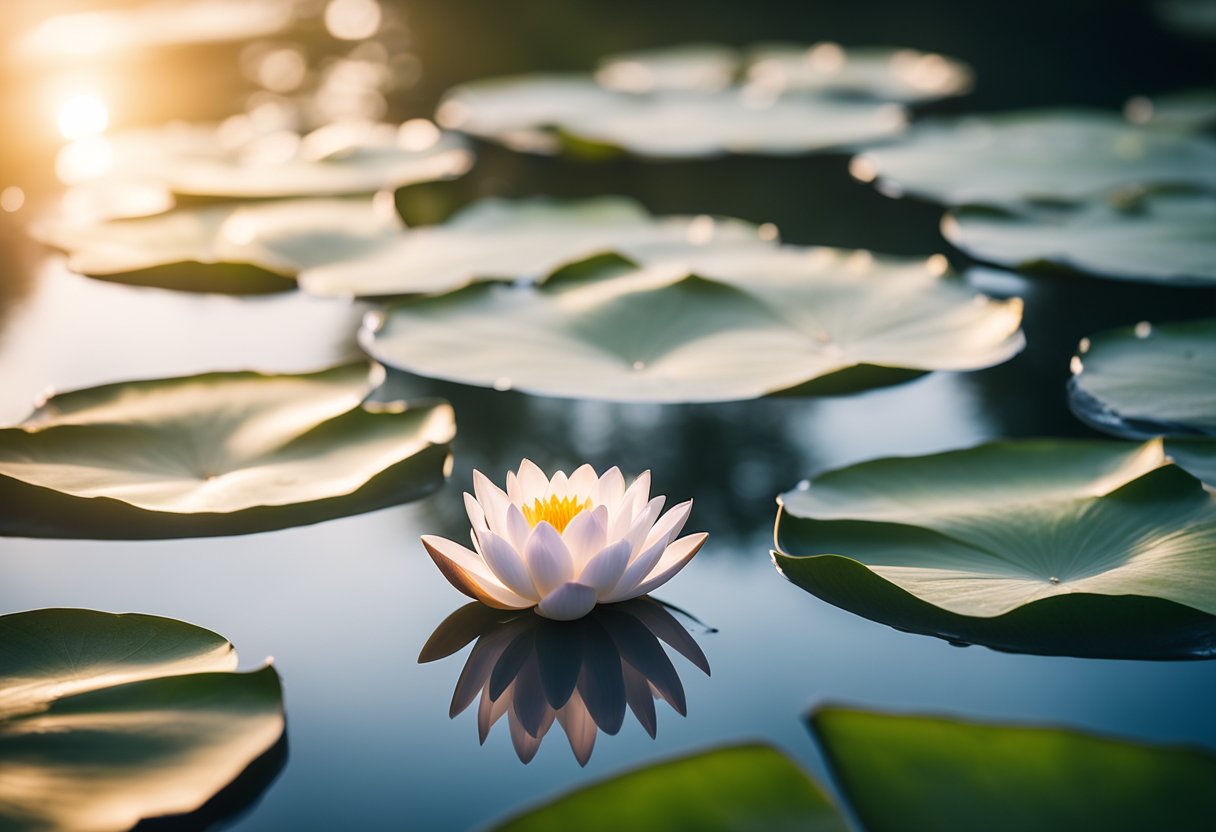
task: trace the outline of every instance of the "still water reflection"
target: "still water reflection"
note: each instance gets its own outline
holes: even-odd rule
[[[493,725],[506,715],[513,747],[521,762],[530,763],[555,721],[560,725],[580,766],[588,764],[599,732],[614,736],[621,731],[627,707],[653,740],[657,732],[656,700],[662,699],[683,717],[687,714],[686,694],[677,670],[660,643],[665,642],[709,676],[708,659],[692,636],[662,604],[647,597],[599,607],[580,620],[565,622],[550,621],[530,611],[507,613],[474,602],[459,609],[441,623],[423,648],[418,662],[426,663],[446,658],[475,640],[453,693],[449,714],[453,719],[478,700],[477,721],[480,742],[484,744]]]

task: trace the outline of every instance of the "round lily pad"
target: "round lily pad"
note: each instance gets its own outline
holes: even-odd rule
[[[500,142],[520,151],[554,153],[573,147],[588,149],[616,148],[638,155],[657,158],[698,158],[732,153],[789,154],[844,147],[888,137],[904,130],[907,115],[899,105],[878,101],[846,101],[811,95],[784,95],[768,89],[736,86],[711,90],[665,89],[642,95],[604,88],[586,76],[523,76],[466,84],[447,93],[436,118],[443,126]]]
[[[30,231],[43,242],[69,253],[68,267],[80,273],[119,282],[191,291],[249,294],[295,289],[295,275],[307,268],[355,258],[384,241],[398,237],[403,227],[392,206],[366,199],[299,199],[185,208],[145,217],[78,223],[63,219],[36,224]]]
[[[943,221],[943,233],[950,242],[977,259],[1006,266],[1031,267],[1045,263],[1114,279],[1185,286],[1216,286],[1216,195],[1199,193],[1148,194],[1129,200],[1098,201],[1074,206],[1040,207],[1013,213],[974,207],[953,210]]]
[[[18,426],[0,430],[0,530],[7,535],[140,538],[244,533],[306,524],[416,499],[441,485],[454,424],[451,407],[443,402],[375,404],[365,401],[380,379],[381,368],[355,364],[310,374],[282,375],[236,372],[120,383],[52,396]]]
[[[377,296],[444,293],[480,280],[538,280],[560,266],[611,250],[641,260],[677,257],[721,246],[751,245],[768,247],[756,226],[741,221],[707,217],[653,217],[639,203],[619,197],[604,197],[578,201],[565,201],[541,198],[515,200],[485,199],[462,210],[442,224],[413,229],[384,238],[380,244],[301,273],[300,286],[315,294],[346,296]]]
[[[118,615],[81,609],[47,609],[0,616],[0,769],[0,826],[12,831],[123,832],[143,819],[188,813],[199,809],[277,745],[285,728],[279,676],[270,665],[249,673],[238,673],[234,647],[217,634],[180,621],[144,615]]]
[[[603,87],[623,92],[643,94],[659,90],[674,91],[712,92],[727,88],[733,84],[743,58],[737,49],[719,44],[685,44],[678,46],[616,54],[603,59],[594,79]]]
[[[1162,128],[1185,131],[1198,131],[1216,126],[1216,89],[1196,89],[1151,97],[1137,96],[1128,100],[1124,107],[1124,115],[1130,122]]]
[[[1020,300],[996,301],[975,294],[957,279],[941,276],[933,261],[879,260],[862,251],[744,246],[641,268],[620,259],[601,258],[567,268],[538,286],[477,285],[447,296],[400,301],[372,319],[361,333],[362,343],[378,360],[409,372],[471,384],[557,396],[626,401],[679,402],[742,400],[779,392],[834,392],[885,383],[930,370],[971,370],[1002,363],[1023,348]]]
[[[875,460],[821,475],[808,488],[783,494],[777,523],[775,565],[789,580],[832,604],[901,629],[1015,652],[1125,658],[1195,658],[1216,653],[1216,499],[1195,478],[1167,462],[1159,439],[1139,445],[1106,441],[1006,441],[932,456]]]
[[[922,122],[897,144],[869,150],[853,159],[849,170],[862,181],[877,180],[879,188],[892,195],[909,194],[950,205],[1019,203],[1030,201],[1082,201],[1119,189],[1152,186],[1216,188],[1216,143],[1206,138],[1130,125],[1117,115],[1086,111],[1028,111],[989,116]]]

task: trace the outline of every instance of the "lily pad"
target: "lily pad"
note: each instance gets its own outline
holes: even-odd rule
[[[1216,286],[1216,194],[1148,194],[1132,200],[1097,201],[1076,206],[1040,207],[1019,212],[1004,212],[978,208],[960,208],[947,215],[941,228],[949,241],[978,260],[1012,267],[1030,267],[1046,263],[1114,279],[1185,286]]]
[[[604,59],[595,74],[595,80],[605,88],[622,92],[642,94],[658,90],[673,91],[712,92],[724,89],[732,85],[743,61],[738,49],[720,44],[685,44],[677,46],[615,54]]]
[[[1082,201],[1120,189],[1155,186],[1216,188],[1216,142],[1200,137],[1130,125],[1117,115],[1088,111],[1031,111],[961,119],[924,121],[897,144],[867,151],[853,159],[849,170],[861,181],[877,180],[879,188],[893,196],[909,194],[950,205],[1019,203],[1031,201]]]
[[[374,404],[364,402],[380,379],[381,368],[355,364],[305,375],[267,375],[251,372],[232,372],[116,384],[54,395],[16,427],[0,430],[0,531],[8,535],[137,538],[246,533],[311,523],[416,499],[443,483],[448,447],[455,430],[451,407],[445,402]]]
[[[1070,404],[1076,416],[1102,431],[1133,439],[1162,435],[1177,437],[1216,437],[1216,318],[1188,322],[1153,326],[1144,321],[1136,326],[1104,332],[1084,340],[1073,362],[1073,375],[1069,387]]]
[[[775,565],[792,582],[828,602],[899,629],[1016,652],[1123,658],[1195,658],[1216,655],[1216,499],[1195,478],[1167,462],[1159,439],[1139,445],[1106,441],[1043,440],[999,442],[930,456],[874,460],[818,476],[807,489],[782,494],[776,532]]]
[[[809,92],[866,97],[895,102],[914,103],[961,95],[970,91],[975,81],[971,69],[961,61],[938,54],[903,48],[871,47],[845,47],[829,41],[809,45],[791,44],[764,44],[748,50],[747,82],[760,87],[788,92]]]
[[[574,201],[540,198],[514,200],[484,199],[460,211],[441,225],[423,227],[383,238],[379,246],[369,246],[362,256],[348,256],[300,274],[301,287],[315,294],[345,296],[378,296],[445,293],[481,280],[539,280],[562,265],[610,251],[641,260],[677,258],[720,246],[750,245],[768,247],[756,226],[737,220],[702,217],[653,217],[639,203],[616,196]]]
[[[891,136],[904,130],[907,116],[900,105],[871,101],[844,101],[809,95],[783,96],[769,90],[733,87],[710,91],[661,90],[645,96],[605,89],[586,76],[522,76],[463,85],[447,93],[436,118],[443,126],[502,143],[517,150],[551,154],[573,146],[588,149],[616,148],[652,158],[694,158],[736,153],[783,155],[846,147]]]
[[[124,283],[193,291],[250,294],[295,289],[295,276],[302,270],[355,257],[389,239],[399,237],[403,227],[391,205],[370,200],[302,199],[177,209],[147,217],[109,220],[80,224],[62,220],[43,222],[30,229],[39,240],[69,253],[68,267],[79,273]]]
[[[1019,832],[1032,829],[1047,832],[1099,829],[1109,832],[1139,832],[1148,828],[1196,832],[1216,827],[1216,801],[1210,784],[1216,781],[1216,757],[1201,749],[1124,741],[1056,728],[975,723],[934,717],[891,715],[832,707],[816,710],[809,722],[843,793],[866,832],[904,832],[908,830]]]
[[[1216,89],[1195,89],[1165,95],[1148,97],[1138,96],[1129,99],[1124,106],[1124,115],[1131,122],[1160,128],[1187,131],[1199,131],[1216,126]]]
[[[478,285],[444,297],[409,300],[390,306],[360,332],[364,348],[386,364],[421,375],[543,395],[626,401],[677,402],[742,400],[779,392],[839,392],[863,384],[881,384],[931,370],[971,370],[1004,362],[1023,348],[1020,300],[996,301],[976,295],[958,280],[940,276],[932,261],[878,260],[863,252],[749,246],[714,250],[676,262],[640,268],[619,259],[601,258],[564,269],[539,286]]]
[[[776,832],[844,832],[850,827],[820,789],[793,761],[772,747],[762,745],[739,745],[710,750],[642,768],[577,790],[546,805],[513,818],[493,827],[498,832],[556,832],[572,829],[609,832],[625,829],[697,830],[701,832],[741,832],[761,829]]]
[[[0,617],[0,768],[0,826],[9,831],[120,832],[144,819],[195,811],[275,747],[285,729],[279,676],[270,665],[251,673],[237,673],[237,656],[231,644],[215,633],[175,620],[144,615],[117,615],[80,609],[45,609]]]

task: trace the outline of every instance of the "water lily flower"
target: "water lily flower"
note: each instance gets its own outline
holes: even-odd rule
[[[503,609],[535,608],[539,615],[556,620],[580,619],[598,604],[619,602],[647,594],[674,576],[699,550],[708,536],[703,532],[676,539],[690,515],[692,500],[681,503],[660,516],[665,497],[650,498],[650,472],[644,472],[627,487],[622,474],[615,466],[600,476],[587,464],[568,475],[559,471],[551,478],[526,458],[517,471],[507,473],[505,492],[478,471],[474,471],[474,496],[465,492],[465,504],[471,522],[474,550],[438,536],[422,536],[422,543],[444,575],[459,591],[492,607]]]

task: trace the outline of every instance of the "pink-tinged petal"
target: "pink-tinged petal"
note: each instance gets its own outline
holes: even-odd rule
[[[590,494],[594,503],[615,508],[619,503],[625,491],[624,477],[618,467],[614,466],[599,477],[598,484],[598,492]]]
[[[483,688],[478,710],[478,727],[480,744],[484,744],[492,727],[510,708],[513,691],[509,687],[497,700],[492,700],[489,696],[488,690]]]
[[[518,507],[513,504],[507,507],[504,537],[518,551],[522,551],[531,532],[531,528]]]
[[[651,500],[642,511],[638,513],[633,523],[624,535],[624,539],[629,542],[633,553],[637,554],[643,551],[643,544],[659,516],[665,501],[665,497],[659,496]]]
[[[534,602],[539,600],[540,596],[535,587],[523,558],[507,540],[491,532],[486,532],[481,535],[483,556],[487,565],[501,583],[518,595]]]
[[[479,471],[474,470],[473,474],[474,488],[475,495],[483,510],[488,528],[498,534],[503,534],[505,526],[505,514],[510,501],[506,494]]]
[[[580,766],[585,767],[593,751],[597,733],[596,726],[580,696],[576,691],[565,706],[557,712],[556,716],[567,737],[572,751]]]
[[[590,559],[578,579],[579,583],[590,587],[600,596],[605,596],[615,588],[625,573],[631,552],[631,548],[627,541],[621,540],[604,548]]]
[[[530,505],[534,499],[544,499],[549,487],[549,479],[540,468],[528,459],[523,459],[517,474],[517,485],[519,493],[518,505]]]
[[[567,621],[578,619],[590,612],[596,604],[597,596],[595,590],[580,583],[570,582],[559,586],[541,600],[536,609],[538,614],[552,620]]]
[[[560,586],[573,578],[573,563],[569,552],[561,537],[551,524],[543,520],[533,529],[524,549],[524,557],[534,585],[543,598]]]
[[[505,480],[505,492],[511,502],[518,505],[522,503],[522,496],[520,487],[516,474],[512,471],[508,471]]]
[[[596,487],[598,483],[598,478],[594,469],[588,464],[584,464],[575,470],[569,477],[569,490],[571,495],[579,500],[591,498],[594,504],[599,502],[596,498]]]
[[[549,729],[547,725],[537,738],[528,734],[516,719],[509,719],[511,737],[514,748],[520,761],[526,765],[534,758],[539,748],[545,732]]]
[[[587,563],[590,558],[604,547],[607,541],[607,531],[603,521],[607,514],[597,509],[593,511],[583,511],[573,517],[561,534],[573,559],[576,569]]]
[[[672,508],[658,520],[647,536],[641,547],[644,549],[661,542],[664,547],[671,543],[679,534],[686,523],[691,511],[693,502],[689,500]]]
[[[651,472],[647,470],[637,477],[624,493],[618,504],[614,507],[610,507],[610,513],[611,521],[609,529],[609,539],[617,539],[624,536],[639,512],[646,505],[649,498],[651,479]]]
[[[645,550],[630,562],[614,589],[601,596],[601,602],[606,603],[614,603],[637,595],[634,591],[654,570],[666,550],[665,546],[657,544]]]
[[[472,526],[475,531],[489,530],[484,511],[475,497],[467,492],[463,494],[465,507]]]
[[[521,609],[533,606],[534,602],[526,599],[509,589],[496,578],[477,554],[458,544],[440,537],[427,535],[422,537],[422,543],[444,576],[459,591],[490,606],[502,609]]]
[[[555,496],[561,499],[570,495],[570,489],[567,475],[561,471],[557,471],[550,480],[547,491],[546,496]]]
[[[685,566],[698,552],[708,537],[708,533],[696,533],[677,540],[667,548],[655,569],[648,578],[639,585],[634,593],[626,597],[635,597],[649,593],[669,580]]]

